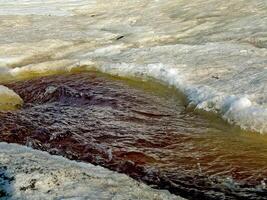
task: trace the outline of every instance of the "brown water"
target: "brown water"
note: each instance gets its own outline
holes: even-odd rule
[[[229,126],[214,116],[210,116],[204,113],[197,113],[187,108],[182,96],[172,89],[157,83],[128,80],[124,80],[95,72],[85,73],[67,74],[11,83],[6,86],[13,89],[24,99],[25,103],[21,110],[0,113],[0,139],[3,141],[23,144],[55,154],[63,155],[71,159],[81,160],[100,165],[127,174],[136,179],[141,180],[157,188],[165,188],[190,199],[267,199],[267,192],[264,181],[267,176],[267,137],[252,133],[242,132],[237,128]]]

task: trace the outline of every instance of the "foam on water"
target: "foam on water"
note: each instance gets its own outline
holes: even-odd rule
[[[266,42],[267,24],[266,2],[262,0],[251,1],[235,0],[220,2],[213,0],[183,1],[124,1],[116,0],[111,5],[109,1],[69,1],[64,5],[57,1],[17,1],[1,1],[0,6],[0,17],[1,21],[0,32],[0,77],[2,81],[15,80],[27,77],[48,75],[66,71],[90,69],[95,68],[105,72],[128,77],[154,78],[167,84],[175,87],[187,97],[189,106],[193,106],[197,110],[201,110],[216,113],[229,122],[247,130],[263,133],[267,133],[267,70],[266,66],[267,58]]]

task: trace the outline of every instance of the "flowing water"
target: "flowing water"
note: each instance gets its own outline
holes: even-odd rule
[[[192,199],[267,199],[267,191],[265,187],[265,176],[267,179],[267,137],[256,133],[243,132],[237,127],[231,127],[214,115],[196,112],[186,105],[184,97],[173,88],[169,88],[154,81],[147,82],[120,78],[96,72],[78,72],[76,73],[59,75],[7,83],[7,87],[12,89],[23,98],[24,104],[21,109],[13,111],[1,111],[0,116],[0,137],[1,141],[23,144],[76,160],[80,160],[104,166],[113,170],[125,173],[138,180],[143,181],[157,188],[167,189],[173,193]]]
[[[267,171],[267,27],[267,0],[230,0],[226,1],[210,0],[141,0],[112,0],[6,0],[0,0],[0,141],[19,143],[77,160],[81,160],[104,166],[127,174],[137,179],[159,188],[165,188],[176,194],[180,194],[190,199],[267,199],[266,185]],[[98,72],[104,72],[115,76],[109,76]]]
[[[184,0],[149,0],[137,1],[113,0],[112,2],[104,0],[0,0],[0,83],[6,80],[19,79],[30,74],[39,76],[76,70],[96,68],[101,71],[122,76],[131,77],[148,78],[152,77],[175,87],[185,95],[188,103],[200,110],[216,113],[228,123],[240,126],[244,130],[267,133],[267,49],[267,5],[266,0],[231,0],[227,1],[209,0],[196,0],[192,1]],[[0,97],[4,91],[0,87]]]

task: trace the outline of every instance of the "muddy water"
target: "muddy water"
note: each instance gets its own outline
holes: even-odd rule
[[[157,188],[164,188],[174,193],[179,194],[190,199],[267,199],[267,191],[265,187],[265,176],[267,179],[267,137],[251,133],[245,133],[234,127],[230,127],[215,117],[196,113],[186,107],[182,97],[176,91],[154,83],[120,79],[95,72],[89,72],[47,77],[11,83],[7,85],[22,97],[25,103],[20,110],[0,113],[0,137],[1,141],[24,144],[34,148],[65,156],[71,159],[81,160],[107,167],[114,170],[128,174],[136,179],[141,180]]]

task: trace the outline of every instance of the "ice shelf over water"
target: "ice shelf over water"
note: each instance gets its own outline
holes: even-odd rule
[[[189,1],[185,0],[155,1],[150,0],[136,1],[115,0],[111,2],[106,0],[87,1],[83,0],[50,1],[32,0],[5,0],[0,2],[0,82],[34,76],[40,76],[70,71],[84,70],[95,68],[105,72],[129,77],[154,78],[173,86],[185,94],[188,100],[188,104],[200,110],[216,113],[229,122],[247,130],[263,133],[267,133],[267,6],[267,2],[263,0],[231,0],[227,1],[207,0],[201,0]]]
[[[172,195],[166,191],[153,189],[126,176],[101,167],[79,162],[71,161],[59,156],[52,156],[47,153],[35,150],[15,144],[0,143],[0,199],[21,199],[33,200],[42,199],[79,199],[83,200],[88,199],[109,199],[120,200],[129,199],[174,200],[184,199],[174,195]]]
[[[0,85],[0,109],[3,110],[16,109],[17,107],[22,105],[23,101],[14,91],[4,86]]]

